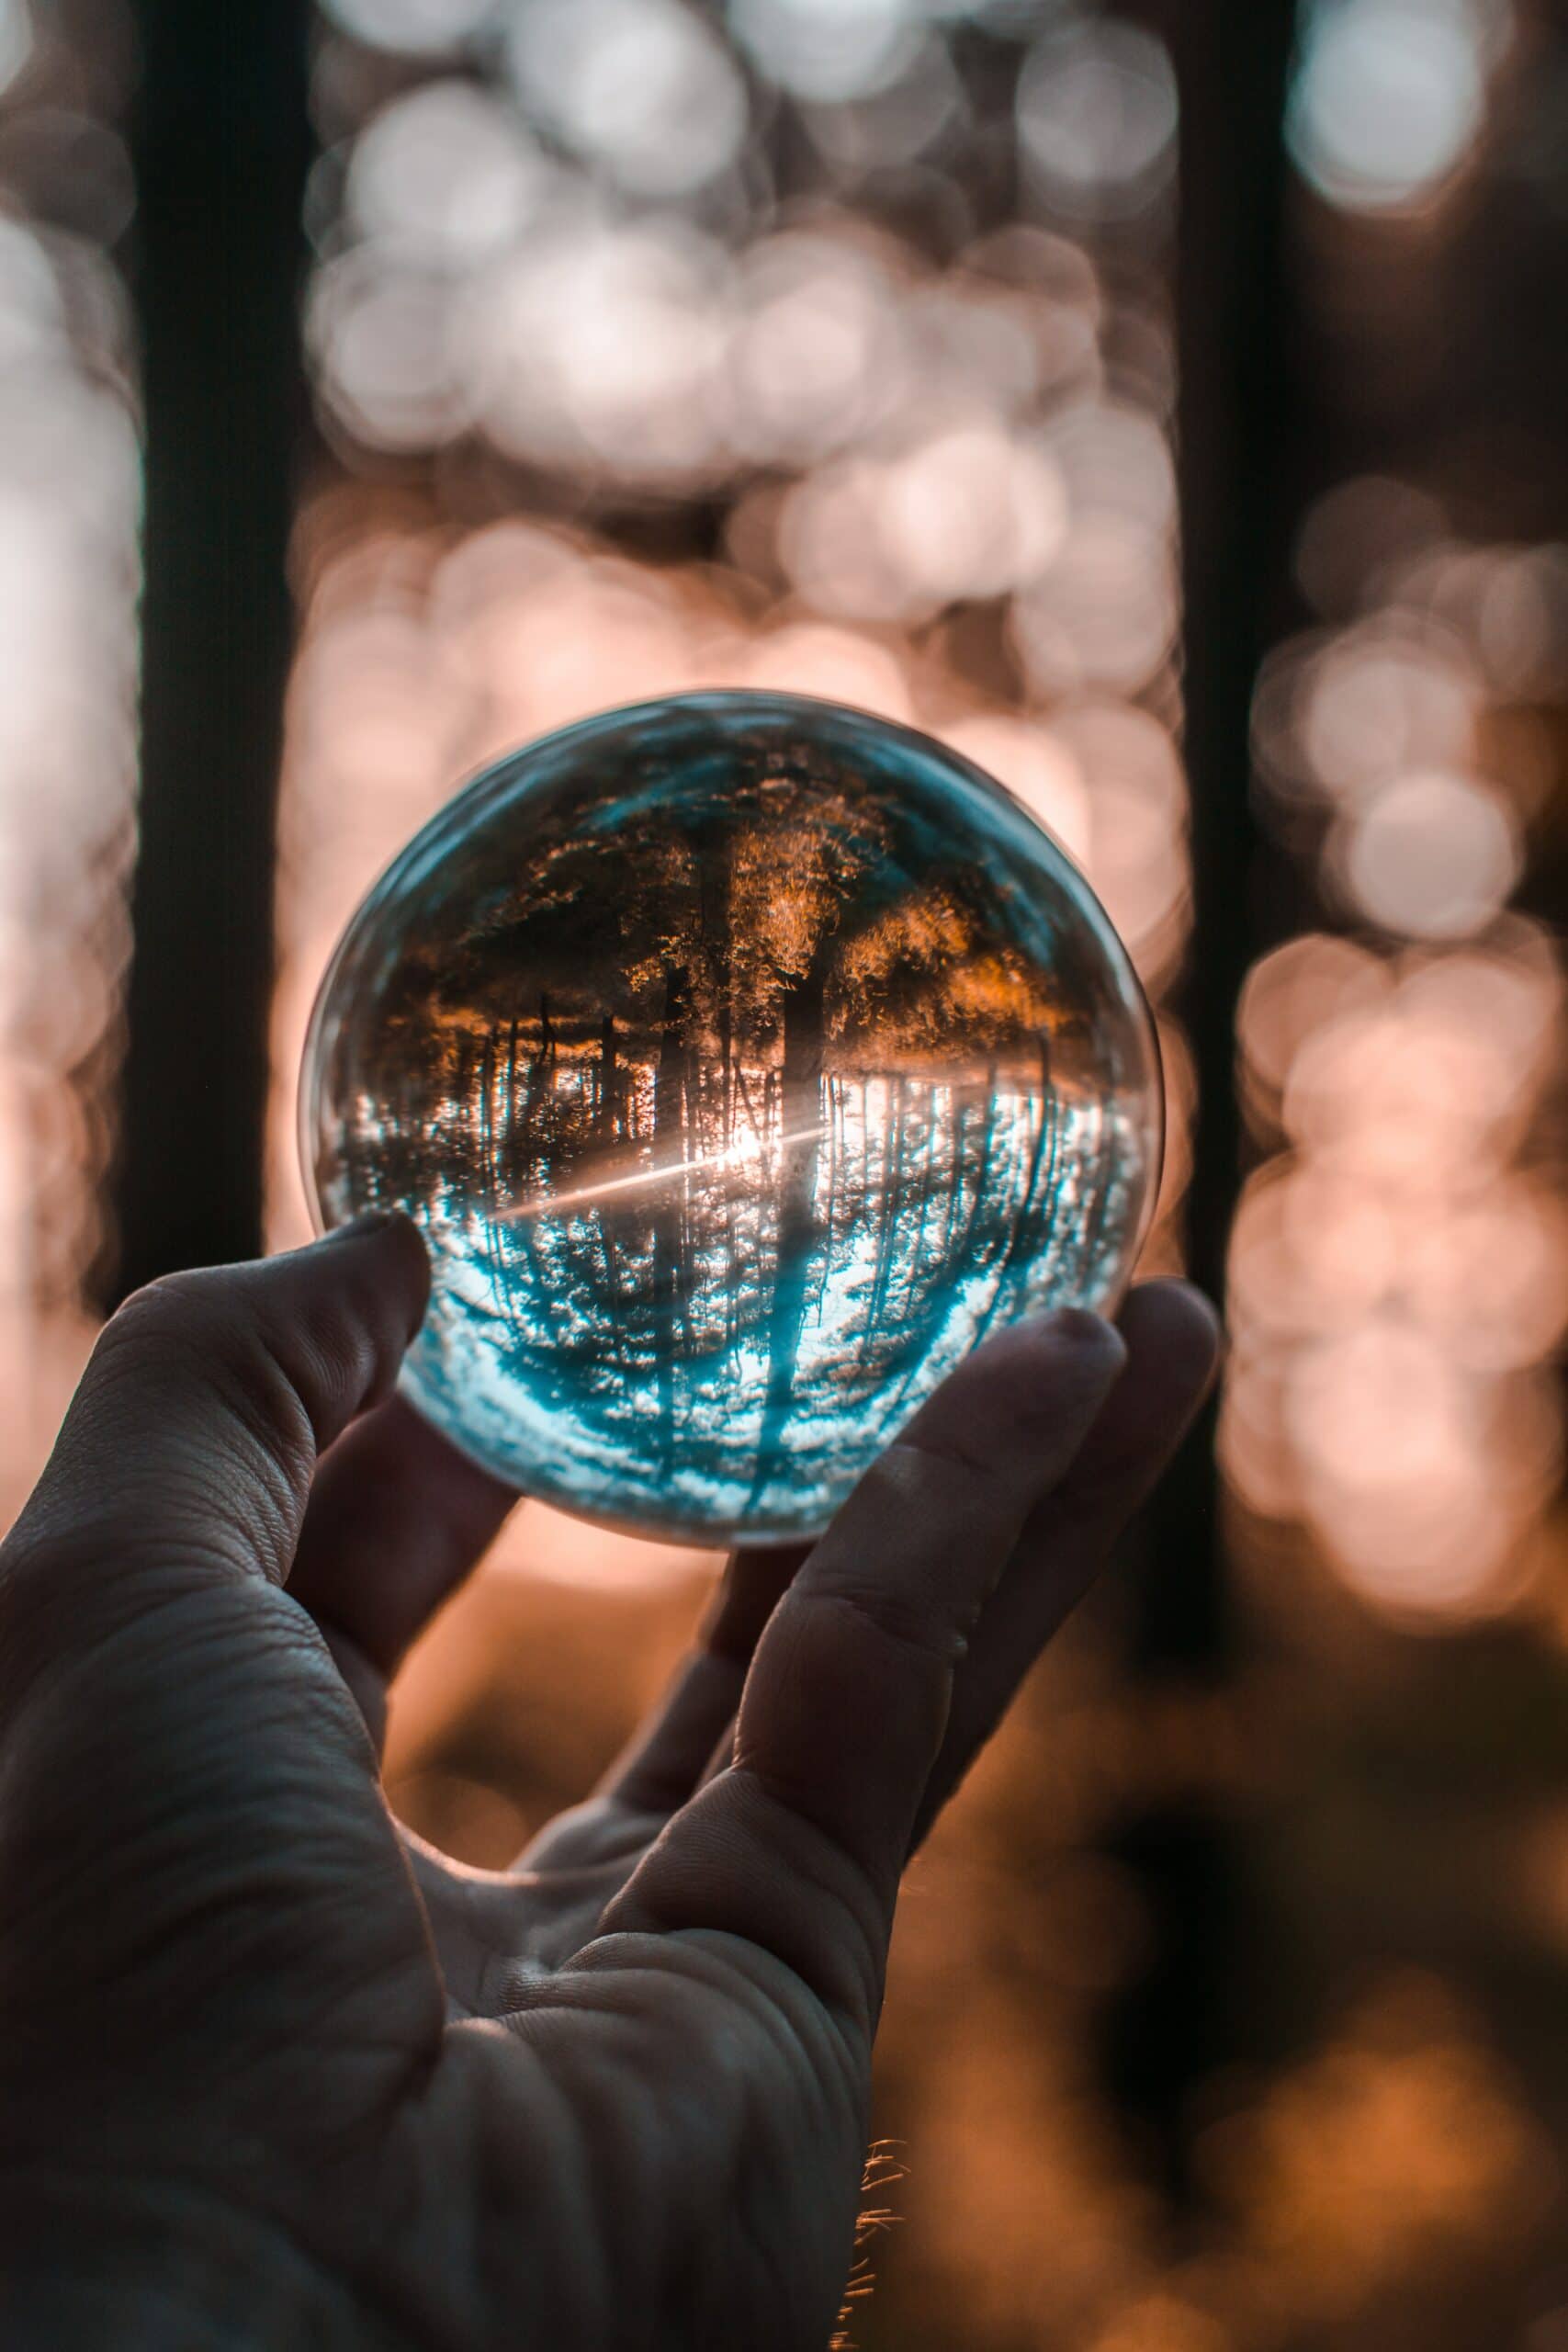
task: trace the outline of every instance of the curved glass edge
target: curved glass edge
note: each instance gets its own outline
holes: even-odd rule
[[[316,1234],[327,1231],[317,1179],[314,1136],[325,1024],[339,975],[388,899],[402,888],[415,867],[442,854],[451,837],[522,780],[518,770],[547,752],[558,760],[572,745],[648,716],[682,709],[736,718],[826,714],[899,738],[939,763],[962,774],[1010,824],[1043,837],[1060,862],[1064,882],[1115,970],[1138,1029],[1153,1102],[1153,1136],[1138,1213],[1120,1275],[1096,1310],[1113,1317],[1124,1299],[1156,1216],[1169,1131],[1164,1065],[1154,1012],[1130,955],[1098,895],[1066,849],[1016,796],[974,762],[924,731],[851,705],[799,695],[712,689],[614,707],[534,740],[474,774],[389,862],[363,897],[335,946],[319,984],[306,1031],[296,1093],[297,1146],[307,1207]],[[760,1527],[621,1517],[611,1511],[588,1511],[546,1482],[516,1487],[520,1498],[540,1500],[584,1523],[668,1545],[707,1550],[817,1540],[831,1520]],[[470,1444],[426,1403],[411,1358],[399,1377],[399,1391],[455,1449],[491,1475],[513,1484],[513,1468]]]

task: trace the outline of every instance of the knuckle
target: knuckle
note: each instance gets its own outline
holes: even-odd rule
[[[287,1465],[313,1454],[313,1421],[294,1371],[264,1332],[254,1331],[224,1358],[220,1377],[229,1403],[268,1458]]]
[[[117,1310],[107,1328],[105,1337],[123,1344],[133,1342],[143,1345],[179,1332],[193,1322],[204,1320],[210,1307],[211,1280],[202,1272],[180,1272],[158,1277],[130,1295]]]
[[[968,1495],[984,1467],[972,1454],[940,1431],[908,1431],[890,1444],[864,1474],[853,1501],[868,1523],[903,1532],[918,1529],[934,1513]]]
[[[164,1376],[178,1384],[181,1392],[204,1391],[230,1410],[269,1456],[289,1464],[310,1438],[310,1422],[287,1346],[281,1346],[255,1300],[246,1296],[231,1270],[200,1270],[164,1275],[131,1295],[106,1328],[99,1356],[110,1377]]]
[[[219,1324],[209,1286],[188,1274],[165,1276],[138,1291],[121,1305],[104,1329],[93,1355],[96,1392],[101,1400],[107,1387],[121,1394],[134,1394],[142,1383],[163,1381],[214,1363]]]
[[[894,1586],[840,1578],[829,1589],[810,1597],[818,1606],[849,1618],[858,1628],[868,1628],[879,1641],[913,1655],[919,1661],[950,1669],[961,1660],[966,1645],[961,1630],[920,1599]]]
[[[970,1484],[992,1473],[998,1450],[995,1428],[968,1433],[934,1425],[908,1430],[889,1451],[896,1457],[908,1457],[912,1468],[929,1483],[934,1480],[944,1485],[958,1483]]]

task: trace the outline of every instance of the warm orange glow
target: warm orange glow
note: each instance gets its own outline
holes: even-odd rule
[[[1304,2321],[1325,2322],[1347,2316],[1423,2263],[1445,2267],[1495,2233],[1528,2233],[1545,2201],[1544,2150],[1500,2067],[1434,1985],[1390,1982],[1370,1997],[1324,2051],[1276,2085],[1255,2111],[1211,2135],[1212,2162],[1224,2191],[1238,2208],[1244,2227]]]

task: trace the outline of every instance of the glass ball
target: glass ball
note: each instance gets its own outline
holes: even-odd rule
[[[934,741],[859,712],[789,695],[712,692],[617,710],[564,729],[499,762],[440,811],[371,889],[334,956],[312,1019],[301,1097],[306,1183],[324,1228],[373,1206],[406,1208],[423,1230],[434,1271],[430,1309],[403,1371],[407,1395],[457,1445],[524,1490],[572,1511],[657,1537],[712,1544],[812,1536],[925,1396],[987,1334],[1036,1309],[1118,1301],[1149,1219],[1159,1171],[1162,1096],[1153,1024],[1127,956],[1079,872],[1009,793]]]

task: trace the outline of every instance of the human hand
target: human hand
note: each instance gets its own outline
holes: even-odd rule
[[[849,2272],[866,2137],[869,2065],[897,1884],[909,1852],[1161,1468],[1213,1374],[1213,1318],[1184,1285],[1147,1284],[1111,1328],[1077,1312],[1011,1329],[975,1353],[916,1417],[812,1552],[738,1555],[695,1652],[658,1715],[593,1797],[550,1826],[510,1872],[464,1870],[394,1827],[379,1792],[377,1753],[387,1680],[413,1635],[485,1547],[514,1497],[451,1451],[390,1390],[426,1299],[423,1250],[410,1224],[366,1222],[292,1256],[155,1284],[110,1323],[0,1566],[0,2330],[9,2352],[236,2346],[577,2352],[823,2352]]]

